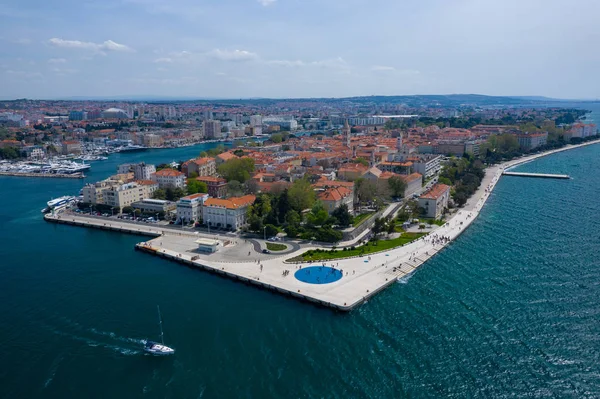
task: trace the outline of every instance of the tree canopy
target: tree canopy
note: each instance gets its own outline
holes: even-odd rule
[[[193,179],[189,179],[187,185],[187,193],[190,194],[202,193],[206,193],[208,192],[208,188],[206,183]]]
[[[393,176],[388,179],[389,190],[390,188],[391,194],[395,197],[403,197],[407,186],[405,182],[401,177],[397,176]]]
[[[303,178],[303,179],[296,180],[288,190],[288,200],[290,205],[292,209],[296,210],[300,214],[306,209],[312,208],[313,205],[316,199],[316,195],[313,188],[308,180]]]
[[[219,165],[218,169],[218,173],[222,176],[229,182],[234,180],[240,183],[244,183],[250,178],[251,174],[254,170],[255,164],[253,158],[233,158]]]

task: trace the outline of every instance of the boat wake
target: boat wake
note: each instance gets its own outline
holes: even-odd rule
[[[56,374],[58,367],[64,358],[64,356],[62,353],[56,358],[55,358],[50,367],[49,377],[47,379],[44,384],[44,388],[46,388],[50,385],[54,378]]]
[[[92,328],[88,330],[95,334],[105,336],[121,342],[131,343],[142,344],[142,345],[146,343],[145,339],[134,338],[128,337],[123,337],[119,336],[113,332],[107,332],[98,330],[94,328]]]
[[[123,355],[130,356],[134,355],[138,355],[142,353],[142,351],[108,343],[69,333],[58,330],[54,330],[53,332],[58,335],[66,337],[72,339],[76,341],[82,342],[91,347],[100,347],[112,350]]]
[[[120,336],[113,332],[102,331],[94,328],[86,328],[79,323],[63,317],[62,319],[67,323],[67,330],[76,330],[74,334],[52,326],[46,326],[55,334],[69,338],[77,341],[82,342],[91,347],[100,347],[112,350],[126,356],[142,354],[144,352],[138,348],[146,343],[146,340],[137,338]]]

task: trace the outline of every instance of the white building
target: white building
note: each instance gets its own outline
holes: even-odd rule
[[[254,115],[250,116],[250,126],[253,127],[258,127],[262,126],[262,116],[260,115]]]
[[[186,222],[184,223],[194,222],[198,221],[202,215],[202,204],[209,198],[208,194],[202,193],[198,193],[182,197],[177,203],[177,219]]]
[[[202,208],[203,222],[212,227],[219,227],[237,230],[246,224],[246,216],[248,207],[253,204],[256,198],[254,195],[247,195],[242,197],[234,197],[227,199],[222,199],[210,198],[205,201]]]
[[[204,137],[207,139],[220,139],[222,136],[221,129],[221,125],[220,121],[216,120],[207,120],[203,122]]]
[[[144,181],[128,183],[123,184],[116,181],[105,180],[97,183],[84,186],[83,191],[84,202],[94,204],[103,204],[122,209],[124,207],[132,205],[134,203],[151,197],[155,190],[158,189],[158,185],[151,181]]]
[[[157,213],[162,212],[167,213],[176,210],[176,203],[167,200],[153,199],[147,199],[149,198],[132,203],[131,205],[134,209],[138,209],[145,213]]]
[[[428,192],[420,196],[418,201],[419,207],[425,209],[425,217],[437,219],[441,217],[445,208],[447,208],[450,195],[450,186],[442,184],[437,184]]]
[[[413,172],[419,173],[427,179],[436,175],[440,172],[441,168],[441,162],[442,156],[438,155],[433,155],[423,154],[418,156],[413,155],[410,160],[414,163],[412,167]]]
[[[102,117],[106,119],[128,119],[129,117],[128,113],[125,110],[117,108],[110,108],[102,112]]]
[[[152,180],[158,183],[159,188],[184,188],[186,181],[185,174],[173,169],[167,168],[156,172],[151,175]]]
[[[143,162],[136,164],[123,164],[118,166],[118,174],[125,174],[130,172],[134,172],[134,180],[152,180],[152,174],[156,172],[155,165],[146,164]]]

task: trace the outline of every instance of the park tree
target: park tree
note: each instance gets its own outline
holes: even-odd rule
[[[332,217],[333,217],[337,220],[338,224],[344,227],[345,227],[349,226],[352,222],[352,217],[349,212],[349,210],[347,204],[342,204],[332,212]]]
[[[369,161],[362,157],[359,157],[354,159],[350,162],[355,163],[357,163],[365,166],[369,166]]]
[[[303,179],[296,180],[288,190],[288,200],[291,207],[293,209],[300,213],[306,209],[311,208],[314,203],[316,199],[316,195],[313,189],[308,180],[303,178]]]
[[[260,191],[260,187],[258,183],[255,179],[249,179],[243,184],[244,192],[247,194],[256,194]]]
[[[385,218],[380,217],[375,219],[374,224],[371,230],[373,233],[376,238],[380,233],[381,233],[385,231],[387,226],[387,222]]]
[[[154,199],[166,200],[166,193],[164,189],[160,189],[160,188],[153,192],[152,197]]]
[[[399,176],[393,176],[388,179],[388,185],[391,192],[392,196],[397,197],[403,197],[407,186],[404,180]]]
[[[355,181],[355,192],[356,202],[360,204],[364,204],[372,202],[377,192],[377,187],[375,183],[369,180],[362,178],[360,178]]]
[[[268,237],[272,237],[277,235],[279,231],[278,230],[273,224],[266,224],[264,227],[264,234]]]
[[[270,140],[274,143],[280,143],[283,141],[283,137],[281,133],[275,133],[271,135]]]
[[[387,234],[391,234],[395,232],[396,225],[396,222],[394,218],[388,218],[386,228],[386,232]]]
[[[208,192],[208,188],[206,183],[193,179],[192,180],[188,180],[187,187],[187,193],[190,194],[202,193],[206,193]]]
[[[218,173],[222,176],[229,182],[234,180],[243,183],[247,181],[250,178],[251,174],[254,170],[254,160],[251,158],[233,158],[219,165],[218,169]]]
[[[292,225],[298,227],[302,221],[302,219],[299,213],[294,210],[290,209],[285,216],[285,220],[288,225]]]
[[[243,193],[243,187],[241,183],[236,180],[232,180],[228,182],[227,186],[227,190],[228,196],[241,196]]]
[[[310,212],[306,215],[307,223],[313,226],[323,226],[329,217],[328,213],[323,206],[321,202],[317,201],[313,206]]]

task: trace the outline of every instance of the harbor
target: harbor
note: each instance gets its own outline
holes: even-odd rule
[[[0,171],[0,176],[24,177],[41,178],[57,178],[78,179],[82,179],[86,177],[83,173],[79,172],[74,173],[70,174],[60,173],[42,173],[20,172],[10,172]]]
[[[296,263],[289,260],[309,250],[323,248],[319,246],[306,246],[280,254],[266,254],[261,251],[266,243],[261,240],[248,240],[234,235],[230,236],[191,232],[160,225],[108,220],[100,217],[77,214],[45,214],[45,221],[148,236],[153,238],[135,245],[137,250],[174,261],[195,268],[204,270],[292,297],[341,311],[351,311],[394,283],[407,277],[461,235],[477,217],[505,170],[551,154],[597,143],[596,141],[528,156],[487,168],[485,176],[479,188],[463,207],[441,226],[422,238],[400,247],[366,256],[322,262],[312,262]],[[294,277],[297,272],[311,267],[324,268],[336,271],[342,275],[339,280],[328,284],[308,283]],[[219,251],[212,253],[199,252],[197,241],[200,237],[218,241]]]

